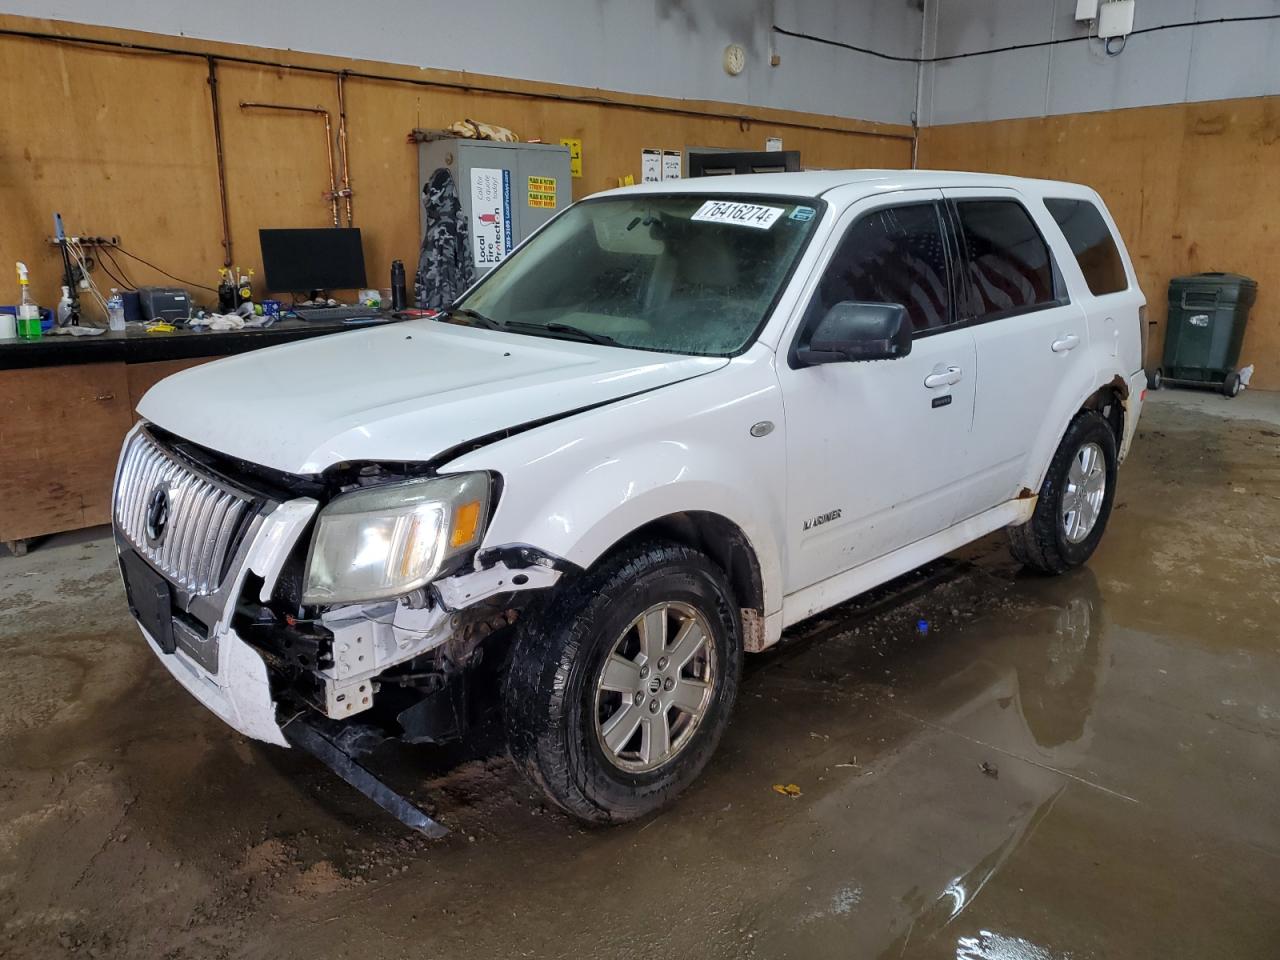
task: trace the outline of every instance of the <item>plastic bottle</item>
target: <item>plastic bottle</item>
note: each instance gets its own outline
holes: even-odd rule
[[[247,302],[252,304],[252,280],[254,273],[251,267],[245,272],[240,274],[238,280],[236,294],[236,307]]]
[[[111,291],[111,295],[107,302],[108,320],[108,328],[113,331],[124,331],[126,328],[124,311],[123,298],[118,289],[113,287]]]
[[[30,294],[28,269],[23,262],[16,263],[20,288],[20,298],[17,315],[17,333],[20,338],[35,339],[40,337],[42,332],[40,320],[39,309],[32,299]]]
[[[62,295],[56,310],[56,325],[59,327],[64,327],[70,324],[74,307],[70,289],[69,287],[64,285],[61,289]]]
[[[392,261],[391,270],[391,308],[397,311],[404,310],[407,304],[406,274],[404,264],[402,260],[397,259]]]

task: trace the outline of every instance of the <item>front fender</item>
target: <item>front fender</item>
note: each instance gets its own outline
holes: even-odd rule
[[[719,515],[740,527],[754,552],[761,574],[766,615],[781,608],[783,511],[785,492],[785,441],[781,398],[769,350],[756,347],[716,372],[583,413],[485,446],[446,465],[445,471],[490,470],[502,476],[502,492],[481,551],[510,544],[527,544],[586,568],[598,561],[614,544],[647,523],[679,512],[702,511]],[[767,436],[752,436],[751,427],[767,420],[777,426]]]
[[[757,519],[768,514],[769,507],[741,489],[706,478],[663,480],[660,474],[643,477],[638,470],[627,470],[645,462],[639,458],[634,461],[617,461],[615,477],[580,481],[564,491],[564,496],[555,500],[553,520],[535,534],[549,543],[569,527],[570,534],[562,537],[565,558],[585,568],[595,563],[615,544],[639,528],[672,514],[698,511],[719,515],[741,528],[760,566],[766,615],[781,608],[781,550],[774,532]],[[697,470],[686,462],[675,473],[696,474]]]

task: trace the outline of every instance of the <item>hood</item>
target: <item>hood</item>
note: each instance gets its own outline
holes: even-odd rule
[[[181,437],[228,455],[289,473],[313,474],[343,460],[424,461],[479,437],[646,391],[718,369],[726,359],[687,357],[463,327],[428,319],[329,335],[245,353],[185,370],[154,385],[137,405],[140,416]]]

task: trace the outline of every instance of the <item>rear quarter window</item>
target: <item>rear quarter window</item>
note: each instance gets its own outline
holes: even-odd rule
[[[1096,296],[1123,291],[1128,288],[1128,281],[1116,242],[1106,222],[1094,204],[1087,200],[1058,198],[1045,198],[1044,204],[1061,229],[1080,267],[1091,293]]]

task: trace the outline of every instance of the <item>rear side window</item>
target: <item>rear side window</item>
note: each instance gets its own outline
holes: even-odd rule
[[[964,318],[993,319],[1056,304],[1053,263],[1047,246],[1030,215],[1017,200],[960,200],[955,203],[962,242],[968,255]]]
[[[1120,255],[1112,233],[1096,206],[1087,200],[1073,199],[1046,199],[1045,206],[1058,224],[1077,260],[1090,290],[1095,296],[1123,291],[1129,286]]]
[[[845,301],[891,303],[904,305],[916,333],[940,328],[949,322],[951,307],[945,247],[938,208],[933,202],[880,209],[865,215],[850,227],[828,265],[806,314],[804,329],[811,329],[835,304]]]

